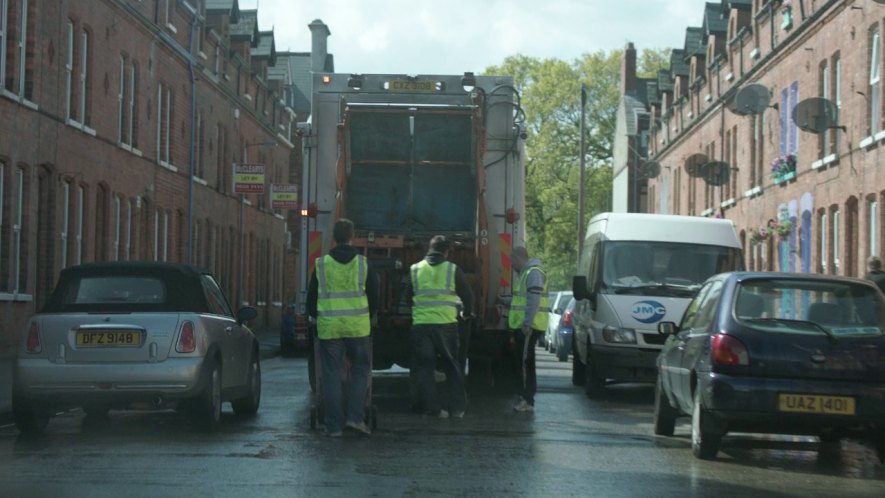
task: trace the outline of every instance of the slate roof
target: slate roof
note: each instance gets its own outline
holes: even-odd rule
[[[644,85],[646,88],[646,100],[649,106],[659,105],[661,104],[661,100],[658,88],[659,88],[659,84],[657,79],[650,79],[648,80],[644,80]]]
[[[238,0],[206,0],[206,13],[217,12],[223,13],[231,15],[230,22],[235,24],[238,20],[240,9],[239,11]]]
[[[623,97],[624,98],[626,134],[629,136],[638,135],[640,131],[639,115],[644,115],[648,113],[645,103],[634,97],[628,95]]]
[[[716,3],[707,2],[705,7],[704,16],[704,22],[703,26],[707,35],[713,34],[714,35],[727,34],[728,22],[727,16],[724,17],[721,11],[721,5]]]
[[[704,28],[698,27],[688,27],[686,31],[684,50],[686,59],[696,55],[704,56],[706,52],[707,39],[704,32]]]
[[[311,88],[312,81],[311,76],[311,54],[308,52],[280,52],[277,57],[277,63],[276,67],[283,67],[287,72],[287,80],[291,87],[291,94],[287,103],[296,113],[309,113],[311,105],[309,95]]]
[[[686,50],[674,49],[671,51],[670,66],[670,72],[671,76],[689,76],[690,72],[690,65],[687,61],[687,54]]]
[[[258,27],[257,10],[253,9],[251,10],[244,10],[240,11],[239,19],[237,23],[232,23],[230,27],[230,35],[231,39],[238,39],[242,40],[246,39],[250,40],[254,44],[259,34]]]
[[[667,91],[672,92],[674,88],[674,84],[672,78],[669,68],[667,69],[660,69],[658,73],[657,84],[657,88],[659,92]],[[671,65],[672,63],[672,57],[671,59]]]
[[[276,56],[274,36],[274,31],[260,31],[258,37],[251,50],[251,56],[254,58],[270,58],[272,65]]]
[[[728,10],[732,9],[732,8],[744,11],[748,11],[752,9],[753,0],[721,0],[721,11],[727,15]]]

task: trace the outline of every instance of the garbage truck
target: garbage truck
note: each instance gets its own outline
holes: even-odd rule
[[[373,331],[373,368],[409,367],[411,354],[411,311],[406,296],[410,266],[424,258],[431,236],[444,234],[453,244],[449,258],[463,270],[474,294],[474,317],[461,325],[461,357],[470,378],[480,376],[494,381],[494,374],[507,375],[509,342],[506,313],[515,276],[510,261],[511,249],[525,243],[524,188],[524,117],[518,92],[510,76],[362,74],[314,73],[312,83],[312,110],[309,123],[301,127],[303,147],[302,214],[298,306],[303,315],[308,285],[316,260],[333,246],[332,226],[339,217],[353,220],[357,232],[353,244],[368,259],[370,268],[380,276],[380,307]]]

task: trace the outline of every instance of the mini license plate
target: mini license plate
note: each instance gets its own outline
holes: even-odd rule
[[[830,396],[803,394],[779,394],[779,401],[778,410],[784,412],[813,413],[824,414],[847,415],[855,415],[856,411],[856,406],[855,399],[851,397],[839,396]]]
[[[76,331],[76,345],[79,347],[137,347],[141,345],[142,339],[142,332],[137,330],[115,330],[93,331],[81,331]]]
[[[429,80],[416,80],[412,81],[408,80],[390,80],[388,83],[388,91],[404,91],[413,92],[434,93],[438,91],[437,82]]]

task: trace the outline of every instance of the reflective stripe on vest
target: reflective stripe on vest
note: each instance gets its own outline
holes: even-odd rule
[[[544,277],[544,285],[541,291],[539,306],[531,324],[531,328],[535,330],[545,330],[547,326],[548,320],[549,307],[546,278],[546,274],[539,267],[530,267],[519,275],[516,284],[513,289],[513,295],[509,312],[508,325],[511,329],[521,329],[524,325],[527,306],[527,293],[526,285],[530,271],[539,271]]]
[[[457,268],[455,264],[447,261],[437,265],[430,265],[425,259],[411,266],[411,280],[413,293],[412,324],[442,324],[455,323],[457,319],[457,305],[461,302],[455,291],[454,276]]]
[[[317,322],[317,331],[319,339],[334,339],[350,337],[364,337],[369,335],[371,330],[368,302],[365,290],[367,278],[367,265],[365,256],[358,255],[346,264],[339,263],[332,257],[327,255],[317,259],[316,272],[318,283]]]

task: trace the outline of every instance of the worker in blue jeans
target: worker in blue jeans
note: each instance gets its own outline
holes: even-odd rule
[[[354,235],[354,225],[349,219],[338,219],[333,228],[333,236],[336,246],[326,255],[318,259],[309,285],[307,304],[309,315],[315,318],[320,352],[324,417],[326,435],[340,437],[345,429],[367,435],[372,432],[365,422],[365,408],[371,369],[370,335],[372,318],[375,314],[378,298],[378,278],[368,267],[367,259],[350,244]],[[347,389],[347,407],[343,407],[342,378],[342,368],[345,357],[349,363],[350,378]]]

